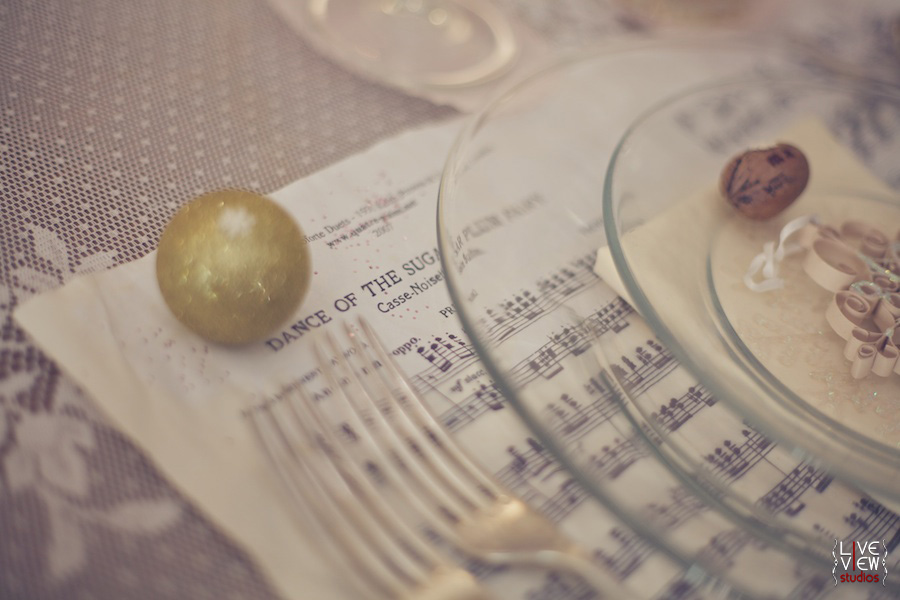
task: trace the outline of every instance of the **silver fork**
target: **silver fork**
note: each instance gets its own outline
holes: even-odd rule
[[[382,554],[379,566],[396,576],[391,580],[412,581],[407,575],[412,563],[420,567],[417,585],[441,588],[446,574],[455,581],[466,577],[437,553],[422,529],[412,527],[406,517],[412,514],[447,543],[470,556],[491,565],[535,566],[578,574],[603,597],[631,598],[627,590],[548,520],[498,484],[458,447],[438,422],[432,416],[366,321],[359,321],[361,335],[346,326],[352,350],[343,354],[330,334],[315,344],[316,357],[333,393],[332,402],[340,407],[341,430],[365,448],[365,452],[377,459],[368,470],[361,467],[335,433],[320,409],[300,388],[277,408],[284,414],[278,419],[270,409],[266,435],[258,418],[253,422],[277,469],[301,502],[315,506],[320,520],[331,524],[330,535],[345,546],[353,546],[353,538],[333,524],[346,521],[371,532],[361,535],[374,547],[376,539],[395,542],[392,551],[407,564],[402,567]],[[463,598],[487,598],[486,591],[468,578]],[[392,588],[378,581],[385,598],[395,598],[415,587]],[[397,502],[386,502],[383,482],[388,482]],[[315,480],[319,498],[312,500],[307,480]],[[360,570],[370,575],[375,569],[356,558]],[[363,504],[372,524],[359,515]],[[329,515],[324,505],[337,498]]]
[[[493,598],[470,573],[452,564],[436,552],[385,500],[358,465],[347,457],[308,397],[304,393],[299,400],[290,397],[277,404],[250,408],[248,421],[267,457],[284,482],[298,509],[306,517],[305,524],[316,529],[337,564],[350,568],[343,570],[363,597],[384,600],[489,600]]]

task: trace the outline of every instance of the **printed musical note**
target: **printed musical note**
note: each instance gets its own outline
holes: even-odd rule
[[[896,548],[900,540],[900,516],[876,501],[867,497],[862,497],[853,504],[854,511],[845,516],[843,521],[853,529],[844,538],[849,539],[884,539],[889,552]]]
[[[620,333],[628,324],[626,317],[633,314],[634,310],[630,305],[621,298],[617,298],[596,313],[587,318],[584,325],[591,333],[595,337],[611,331],[615,333]]]
[[[569,327],[564,327],[563,330],[553,335],[553,341],[560,346],[564,348],[570,355],[578,356],[590,348],[591,341],[586,331],[581,328]]]
[[[356,432],[349,424],[345,422],[340,425],[339,431],[342,438],[349,442],[353,443],[357,442],[359,438]]]
[[[538,378],[550,379],[561,372],[563,360],[580,352],[589,344],[588,336],[595,335],[597,331],[612,331],[612,327],[598,328],[598,314],[604,312],[608,315],[602,323],[608,324],[631,313],[631,309],[624,307],[618,298],[610,305],[605,305],[584,321],[594,321],[590,328],[584,324],[563,327],[552,335],[550,340],[510,369],[510,378],[517,389],[523,388]],[[483,383],[485,388],[474,392],[461,401],[453,401],[453,407],[445,411],[437,417],[453,432],[473,422],[475,418],[487,410],[496,410],[504,403],[494,382]],[[418,374],[413,380],[422,388],[434,388],[443,381],[449,381],[448,374],[455,377],[461,367],[475,363],[466,344],[464,353],[455,355],[439,354],[439,359],[426,357],[431,363],[437,362],[440,375],[430,369]],[[610,412],[609,406],[600,405],[594,409],[599,415],[589,415],[588,419]],[[439,346],[434,352],[439,353],[441,344],[435,342],[431,346]],[[444,370],[440,361],[444,361],[450,365]],[[603,395],[608,399],[612,395],[608,389]],[[461,389],[457,381],[451,388]],[[658,359],[650,364],[662,364]]]
[[[454,432],[473,422],[485,412],[502,410],[505,406],[504,400],[491,383],[491,387],[484,386],[475,391],[451,409],[439,415],[439,420],[449,431]]]
[[[511,459],[506,467],[495,473],[498,479],[506,486],[512,488],[520,487],[524,484],[530,484],[532,480],[547,476],[548,472],[558,470],[558,467],[553,459],[537,441],[530,437],[525,440],[526,450],[521,450],[515,446],[508,446],[507,451]]]
[[[460,335],[448,333],[446,337],[438,336],[433,336],[430,342],[417,347],[417,353],[442,373],[446,373],[456,366],[471,363],[475,356],[467,341]],[[432,381],[437,381],[438,377],[433,374],[424,375],[420,374],[419,379],[424,377]]]
[[[521,318],[525,320],[530,320],[535,318],[543,312],[543,308],[537,304],[536,296],[527,290],[523,290],[511,299],[504,302],[501,306],[504,315],[506,319],[514,320]]]
[[[570,444],[575,442],[585,435],[613,417],[620,409],[613,399],[611,390],[607,390],[585,406],[580,405],[567,394],[560,395],[559,400],[549,401],[544,411],[550,431],[566,440]],[[591,382],[596,380],[592,377]]]
[[[589,495],[582,485],[573,478],[568,478],[558,488],[557,492],[550,497],[548,501],[541,505],[541,512],[546,516],[553,521],[559,521],[569,514],[583,502]]]
[[[501,572],[507,569],[506,565],[492,564],[473,557],[470,553],[466,553],[454,546],[450,544],[435,531],[426,527],[423,532],[427,539],[434,545],[439,547],[448,554],[449,558],[463,569],[479,579],[484,579],[496,573]]]
[[[783,114],[784,95],[779,89],[757,91],[752,95],[733,92],[723,92],[697,102],[686,108],[679,110],[673,120],[688,134],[694,137],[711,151],[717,153],[727,152],[727,149],[744,141],[749,142],[748,136],[752,136],[759,131],[762,123],[771,115]]]
[[[494,308],[486,308],[484,317],[479,320],[485,327],[485,337],[487,343],[499,343],[513,335],[543,315],[548,314],[568,298],[600,280],[593,271],[593,256],[584,256],[574,260],[568,265],[555,272],[536,280],[535,284],[536,292],[523,288],[519,292],[497,304]]]
[[[587,494],[553,459],[535,439],[529,438],[524,442],[525,449],[512,445],[506,449],[510,459],[505,467],[494,473],[498,480],[525,501],[551,519],[556,520],[564,518],[586,498]]]
[[[491,410],[501,410],[504,406],[503,398],[497,389],[495,384],[492,382],[488,385],[480,384],[478,389],[474,393],[476,399],[482,402],[484,406]]]
[[[704,458],[712,468],[712,472],[729,482],[741,477],[751,468],[764,458],[774,447],[771,441],[754,429],[747,427],[741,431],[741,435],[744,439],[740,442],[734,442],[730,440],[726,440],[711,453]]]
[[[590,466],[589,471],[593,477],[614,479],[618,477],[639,460],[648,456],[649,452],[643,443],[632,437],[624,440],[614,439],[610,445],[605,445],[589,456]]]
[[[735,558],[745,546],[752,542],[752,535],[744,529],[732,529],[716,535],[711,538],[706,546],[699,551],[698,558],[703,564],[714,565],[721,568],[732,568],[735,564]]]
[[[692,526],[708,509],[694,487],[640,485],[651,450],[629,420],[637,415],[623,412],[619,386],[637,399],[634,404],[649,420],[665,449],[696,449],[705,468],[723,487],[739,482],[733,493],[757,503],[756,517],[777,515],[793,529],[827,537],[887,539],[891,551],[900,543],[900,518],[875,501],[858,496],[820,470],[790,455],[790,448],[780,449],[763,435],[742,423],[704,387],[696,385],[623,299],[617,297],[593,274],[594,252],[536,272],[528,280],[509,282],[492,298],[493,286],[467,291],[465,298],[479,301],[480,314],[473,315],[479,342],[503,351],[505,380],[493,382],[463,335],[448,331],[442,316],[433,330],[417,331],[411,354],[398,356],[404,367],[412,365],[414,387],[425,395],[433,414],[446,428],[485,453],[481,457],[500,482],[556,522],[589,513],[588,493],[536,437],[477,439],[504,430],[507,401],[499,389],[520,391],[545,429],[588,477],[599,481],[656,529],[676,532],[690,549],[704,548],[711,563],[741,566],[740,558],[757,559],[752,531],[724,531]],[[677,116],[677,124],[717,151],[734,145],[785,99],[764,92],[754,97],[722,96],[709,105],[691,107]],[[597,558],[622,578],[667,572],[656,568],[654,544],[622,528],[612,528],[607,537],[590,530]],[[835,114],[830,127],[864,155],[873,145],[888,142],[870,134],[883,106],[864,102],[859,111]],[[573,582],[552,574],[529,595],[529,600],[577,600],[580,593]],[[668,580],[653,581],[658,591],[650,597],[687,600],[699,595],[689,578],[667,573]],[[821,593],[820,581],[797,578],[789,596],[810,598]],[[604,372],[592,352],[601,345],[608,363]],[[350,444],[359,432],[349,428],[341,432],[343,442]],[[405,324],[429,327],[422,311],[417,320]],[[373,463],[364,466],[376,480],[380,474]],[[479,564],[462,562],[480,574]],[[321,391],[317,398],[328,399],[328,391]],[[406,345],[410,337],[393,341]],[[615,389],[605,383],[615,377]]]
[[[660,432],[690,435],[709,418],[695,419],[701,412],[718,410],[716,398],[702,386],[690,381],[673,357],[646,328],[637,327],[632,308],[620,298],[611,298],[587,311],[583,307],[586,296],[579,298],[581,321],[568,317],[556,328],[543,321],[568,298],[595,283],[590,256],[580,258],[564,268],[538,279],[531,288],[522,288],[486,310],[483,324],[489,343],[502,344],[526,328],[543,327],[539,343],[525,347],[508,369],[506,383],[518,391],[553,380],[562,382],[557,393],[536,406],[547,431],[575,457],[587,476],[614,486],[631,479],[625,476],[651,456],[644,440],[621,428],[619,397],[603,378],[611,374],[630,395],[650,394],[651,403],[646,405]],[[805,464],[792,463],[790,472],[783,461],[768,457],[777,446],[756,430],[735,420],[733,426],[724,426],[704,458],[709,471],[727,486],[756,469],[756,479],[771,482],[756,504],[771,514],[779,514],[803,521],[809,494],[827,494],[834,489],[830,476]],[[416,385],[440,398],[445,408],[436,415],[454,433],[505,407],[506,402],[463,336],[448,333],[427,338],[418,345],[428,365],[413,378]],[[500,483],[554,521],[563,521],[588,500],[588,491],[532,436],[506,447],[506,461],[492,469]],[[709,508],[690,488],[673,487],[666,499],[634,497],[635,506],[660,530],[675,530]],[[622,579],[636,572],[654,552],[653,546],[623,529],[614,529],[595,556]],[[862,499],[844,514],[844,528],[859,537],[870,531],[883,533],[892,548],[900,543],[900,519],[869,500]],[[708,539],[701,552],[710,565],[735,566],[745,550],[757,541],[737,530],[722,532]],[[598,369],[580,376],[584,355],[603,336],[613,336],[626,351],[608,367],[608,374]],[[696,591],[689,582],[676,577],[662,587],[656,598],[690,598]],[[549,580],[530,596],[542,600],[564,598],[573,591],[558,581]],[[658,393],[666,381],[679,381],[677,389]],[[824,535],[825,526],[809,522],[809,532]],[[813,589],[818,583],[798,576],[797,583]]]
[[[654,340],[646,340],[647,347],[641,346],[636,346],[632,356],[624,356],[620,358],[622,364],[614,363],[609,367],[613,376],[627,393],[634,395],[640,395],[667,377],[678,365],[674,360],[670,352]]]
[[[591,343],[604,333],[614,330],[612,324],[622,321],[634,311],[618,297],[587,317],[581,323],[563,327],[549,336],[551,340],[544,344],[523,361],[510,370],[515,383],[519,387],[523,387],[538,377],[548,379],[558,374],[563,368],[562,363],[567,357],[580,355],[589,348]],[[601,313],[607,316],[601,317]]]
[[[833,479],[822,469],[818,469],[807,463],[802,463],[795,468],[780,482],[758,500],[759,505],[772,514],[784,513],[789,516],[794,516],[804,509],[806,504],[801,501],[801,497],[811,488],[822,494]]]
[[[417,349],[418,353],[429,362],[435,365],[440,371],[445,372],[452,366],[451,362],[441,356],[438,351],[439,347],[438,343],[431,343],[430,347],[420,346]]]
[[[871,158],[880,154],[884,156],[886,147],[896,146],[896,141],[885,135],[885,122],[889,120],[896,123],[900,118],[900,111],[896,102],[874,95],[867,95],[856,100],[852,106],[847,106],[837,111],[835,117],[833,125],[835,134],[841,141],[854,149],[858,156]]]
[[[698,592],[696,584],[682,578],[678,578],[668,584],[661,594],[659,594],[654,600],[698,600],[704,597]]]
[[[656,526],[663,530],[676,528],[709,508],[702,500],[683,487],[676,487],[669,490],[670,501],[666,503],[651,502],[647,507],[648,516]]]
[[[561,361],[559,356],[554,348],[555,344],[549,343],[539,348],[536,354],[533,354],[531,359],[528,364],[531,369],[545,379],[550,379],[562,371]]]
[[[825,597],[827,592],[833,590],[834,584],[830,573],[826,574],[818,573],[801,572],[796,574],[798,582],[791,590],[786,590],[785,597],[789,598],[808,599],[812,600]],[[875,600],[871,596],[869,600]]]
[[[700,385],[697,384],[688,388],[687,392],[680,396],[671,398],[669,402],[660,406],[659,410],[650,414],[661,427],[670,432],[676,431],[704,408],[716,405],[716,399]]]
[[[590,600],[596,598],[596,591],[580,578],[566,573],[554,572],[548,574],[540,588],[527,592],[525,600]]]
[[[595,558],[604,564],[613,573],[619,578],[624,580],[633,572],[648,558],[655,552],[653,543],[645,540],[629,530],[616,527],[610,531],[610,536],[617,547],[609,551],[602,549],[597,549],[594,554]]]

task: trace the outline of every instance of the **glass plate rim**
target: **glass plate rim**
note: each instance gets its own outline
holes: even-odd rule
[[[676,46],[699,46],[697,37],[677,34],[636,39],[618,40],[618,46],[603,45],[568,52],[502,91],[479,111],[467,117],[451,147],[441,173],[438,189],[436,226],[441,263],[451,301],[455,307],[465,307],[461,285],[451,259],[453,247],[444,216],[451,180],[460,165],[459,156],[491,116],[521,91],[548,74],[576,67],[591,60],[624,53]],[[475,350],[498,389],[510,402],[513,408],[529,429],[562,466],[569,472],[618,519],[677,563],[704,578],[722,579],[714,565],[697,564],[696,556],[687,556],[663,534],[620,506],[572,460],[529,408],[517,400],[517,394],[507,382],[502,372],[480,340],[467,309],[459,308],[456,313]],[[754,44],[752,36],[725,36],[713,34],[703,38],[702,43],[724,43],[735,48],[742,47],[750,48]],[[807,54],[808,49],[794,43],[782,41],[777,42],[782,53],[786,47]],[[784,540],[768,540],[781,548],[786,549]],[[815,62],[824,69],[832,68],[820,60]],[[740,593],[746,593],[740,586],[728,581]],[[809,559],[815,566],[821,566],[819,559]],[[798,67],[803,61],[797,60],[793,64]]]
[[[814,429],[792,409],[795,419],[790,425],[778,426],[735,396],[717,373],[696,360],[672,332],[638,282],[622,247],[616,225],[617,212],[613,204],[614,173],[626,145],[644,122],[672,103],[703,92],[751,85],[807,86],[852,92],[887,95],[900,105],[900,86],[878,80],[835,73],[799,78],[782,78],[762,76],[750,78],[725,78],[695,86],[663,98],[649,107],[626,129],[610,157],[603,186],[603,221],[611,256],[617,272],[635,307],[663,343],[681,363],[711,390],[718,400],[726,403],[779,442],[788,444],[827,466],[843,479],[862,485],[868,492],[897,501],[895,490],[884,484],[900,470],[900,450],[851,430],[818,411],[821,422],[830,429],[836,428],[854,451],[854,455],[825,453],[834,447],[825,429]],[[758,386],[759,393],[777,394],[786,392],[794,396],[777,403],[795,407],[805,402],[791,392],[780,383],[759,378],[759,374],[747,370],[742,368]],[[876,472],[865,471],[861,477],[859,464],[852,462],[852,456],[874,451],[878,457]]]

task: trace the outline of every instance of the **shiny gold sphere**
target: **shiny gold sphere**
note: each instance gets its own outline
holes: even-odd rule
[[[156,265],[158,282],[165,301],[179,321],[208,340],[225,344],[242,344],[263,339],[285,321],[297,308],[308,289],[311,273],[309,250],[303,233],[288,213],[266,197],[242,190],[222,190],[199,196],[176,213],[160,238]]]

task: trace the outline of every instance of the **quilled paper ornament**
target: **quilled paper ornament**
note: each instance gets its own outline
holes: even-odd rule
[[[754,291],[769,291],[783,286],[783,281],[777,277],[777,263],[785,257],[799,251],[806,251],[802,266],[805,273],[819,286],[834,294],[824,316],[831,329],[845,341],[843,355],[850,363],[850,374],[858,380],[871,374],[884,377],[900,373],[900,231],[892,239],[876,227],[857,221],[847,221],[838,228],[820,225],[814,217],[800,217],[784,226],[778,246],[767,244],[763,252],[753,260],[745,278],[745,284]],[[755,281],[758,272],[765,274],[763,281]],[[794,237],[798,239],[796,244],[789,240]]]

